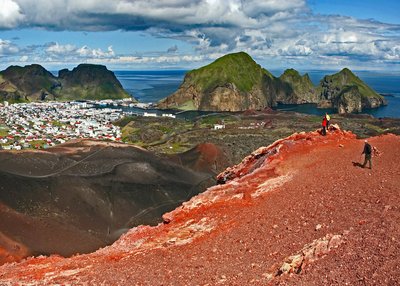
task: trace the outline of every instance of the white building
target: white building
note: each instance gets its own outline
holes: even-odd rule
[[[176,116],[172,114],[168,113],[170,114],[162,114],[162,117],[176,118]]]
[[[152,113],[144,112],[144,115],[142,116],[147,117],[157,117],[157,114],[156,113]]]
[[[223,124],[214,124],[214,125],[213,129],[216,130],[218,130],[225,129],[225,125]]]

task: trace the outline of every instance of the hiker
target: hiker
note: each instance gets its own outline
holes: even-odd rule
[[[329,117],[328,113],[325,113],[325,117],[327,121],[327,124],[326,129],[329,130],[330,119],[330,115]]]
[[[325,136],[326,134],[327,120],[325,116],[324,117],[322,121],[322,135]]]
[[[372,152],[372,148],[370,144],[369,144],[367,140],[365,140],[364,148],[362,154],[365,154],[365,158],[362,166],[364,169],[368,160],[369,164],[369,169],[372,169],[372,164],[371,160]]]

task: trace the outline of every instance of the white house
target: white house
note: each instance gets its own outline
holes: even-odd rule
[[[223,124],[214,124],[214,128],[212,129],[217,130],[225,129],[225,125]]]
[[[156,113],[152,113],[144,112],[144,115],[142,116],[147,117],[157,117],[157,114]]]
[[[172,114],[168,113],[169,114],[162,114],[162,117],[176,118],[176,116]]]

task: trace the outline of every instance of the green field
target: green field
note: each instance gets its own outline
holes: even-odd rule
[[[4,125],[0,124],[0,136],[3,137],[7,136],[9,131],[8,127]]]

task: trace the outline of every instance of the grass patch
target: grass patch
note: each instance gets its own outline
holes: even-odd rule
[[[126,142],[131,142],[131,139],[133,135],[136,135],[140,133],[141,131],[139,128],[133,127],[133,124],[129,124],[122,128],[122,132],[121,136],[123,141]]]
[[[124,127],[130,123],[130,122],[135,120],[136,119],[138,118],[136,116],[132,117],[134,116],[126,116],[122,118],[121,119],[114,122],[113,124],[122,128],[123,127]]]
[[[43,148],[44,145],[48,143],[47,142],[43,140],[34,140],[29,142],[28,143],[32,146],[30,147],[34,148],[38,146],[39,148]]]
[[[9,129],[7,129],[9,128],[3,125],[0,125],[0,136],[3,137],[8,136]]]
[[[172,128],[168,126],[158,125],[156,128],[162,132],[168,134],[168,133],[172,133],[173,132],[173,128]]]
[[[196,110],[198,108],[195,108],[193,99],[188,101],[179,106],[178,105],[178,109],[186,111],[192,110]]]
[[[372,124],[366,123],[365,126],[366,128],[374,131],[378,133],[379,134],[383,134],[383,133],[388,131],[388,129],[384,129],[378,126]]]
[[[210,115],[204,116],[199,119],[199,123],[202,125],[208,125],[219,124],[223,124],[221,123],[227,124],[235,122],[236,122],[239,120],[235,117],[230,115],[212,114],[214,115]]]
[[[212,63],[204,67],[192,71],[187,74],[187,79],[196,86],[200,87],[201,90],[206,92],[212,90],[218,86],[224,85],[227,83],[233,83],[241,92],[248,92],[255,86],[261,84],[263,76],[266,75],[272,78],[272,75],[255,62],[249,55],[243,52],[228,54],[218,59]]]
[[[63,124],[59,121],[57,120],[55,120],[51,122],[52,125],[56,127],[61,127],[65,124]]]
[[[314,123],[321,123],[322,125],[322,117],[320,116],[311,116],[313,117],[309,117],[308,120],[309,122]],[[332,117],[331,120],[332,122]]]

